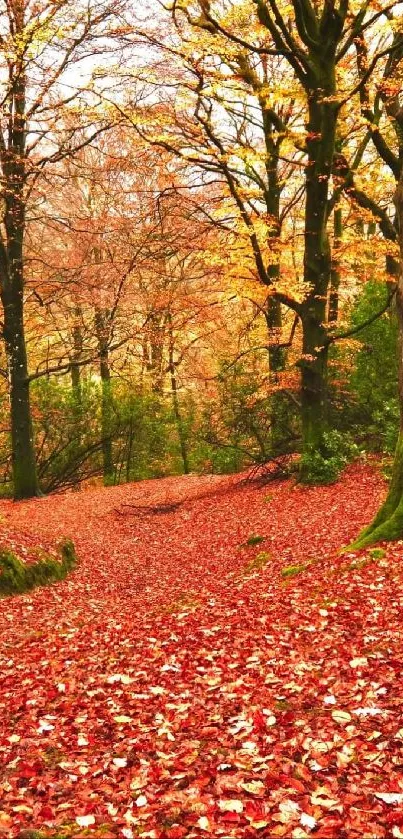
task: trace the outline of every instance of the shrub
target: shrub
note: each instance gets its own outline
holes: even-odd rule
[[[368,326],[356,333],[351,341],[337,343],[331,348],[329,369],[330,373],[330,424],[340,431],[348,429],[361,448],[370,451],[393,454],[395,448],[399,426],[399,411],[397,393],[397,319],[393,302],[389,309]],[[387,301],[388,289],[384,283],[368,281],[353,306],[347,326],[355,328],[380,312]]]
[[[348,434],[343,434],[335,430],[326,433],[323,437],[323,444],[320,450],[313,451],[303,455],[301,459],[301,464],[304,468],[304,483],[315,485],[329,484],[334,483],[338,478],[342,470],[348,463],[359,455],[359,447],[356,445]]]

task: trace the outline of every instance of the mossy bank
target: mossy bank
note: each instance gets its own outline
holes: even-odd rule
[[[11,596],[29,591],[37,587],[51,584],[64,579],[76,566],[78,561],[73,542],[65,539],[59,546],[55,555],[51,555],[43,551],[37,551],[38,559],[30,562],[24,562],[14,553],[6,548],[0,548],[0,597]]]

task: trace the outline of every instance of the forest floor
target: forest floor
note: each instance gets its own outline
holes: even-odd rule
[[[373,515],[386,489],[383,480],[370,466],[349,467],[340,482],[330,487],[304,488],[290,480],[259,486],[236,477],[183,477],[54,496],[22,503],[0,502],[0,540],[28,552],[33,545],[51,549],[59,538],[73,537],[81,564],[65,581],[0,603],[0,837],[73,837],[167,839],[214,837],[403,837],[403,583],[402,542],[383,550],[341,555],[340,550]]]

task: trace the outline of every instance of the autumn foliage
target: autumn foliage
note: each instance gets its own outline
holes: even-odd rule
[[[4,536],[23,547],[27,530],[48,550],[62,533],[74,534],[82,564],[64,583],[4,602],[1,615],[2,793],[0,828],[4,836],[15,837],[34,827],[41,836],[179,837],[358,836],[398,837],[401,826],[402,787],[399,752],[402,737],[399,698],[401,645],[399,604],[402,594],[399,548],[339,556],[339,550],[376,509],[385,487],[370,467],[354,467],[334,487],[305,489],[290,482],[260,486],[237,477],[180,478],[39,500],[13,507],[9,501],[2,504]]]
[[[260,839],[359,839],[403,839],[401,634],[403,499],[403,4],[376,0],[146,0],[138,5],[122,0],[0,0],[0,598],[0,839]]]

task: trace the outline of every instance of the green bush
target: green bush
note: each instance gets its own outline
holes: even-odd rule
[[[371,324],[355,334],[353,343],[341,341],[332,346],[330,357],[330,424],[341,432],[349,430],[361,450],[393,454],[396,444],[399,425],[399,412],[397,390],[397,319],[393,302],[389,309]],[[384,283],[369,281],[364,287],[352,308],[347,328],[357,327],[382,310],[390,293]]]
[[[0,550],[0,595],[7,596],[23,593],[41,585],[47,585],[64,579],[75,566],[77,561],[74,545],[71,540],[66,540],[59,547],[59,556],[56,558],[42,551],[40,557],[37,561],[27,563],[23,562],[13,553],[6,549]]]
[[[259,464],[267,462],[272,455],[288,453],[295,450],[295,441],[298,436],[298,421],[295,415],[295,405],[279,391],[271,392],[267,385],[268,377],[267,359],[259,360],[252,354],[248,361],[233,363],[229,360],[222,360],[220,372],[217,378],[217,393],[203,409],[199,429],[199,461],[202,462],[201,453],[209,464],[212,472],[221,473],[237,472],[254,463]]]
[[[77,485],[93,477],[101,477],[103,473],[102,440],[106,433],[112,447],[113,473],[105,476],[105,483],[113,484],[180,473],[183,467],[181,459],[177,427],[170,400],[157,393],[139,389],[132,381],[113,381],[110,390],[110,408],[106,422],[101,417],[102,391],[100,382],[82,377],[79,400],[68,379],[40,379],[32,384],[32,397],[39,479],[41,487],[45,493]],[[191,403],[182,407],[184,433],[189,437],[193,419]]]
[[[350,435],[334,430],[324,434],[321,449],[304,454],[301,459],[301,466],[304,471],[304,483],[314,485],[322,485],[334,483],[338,478],[343,468],[351,461],[359,455],[359,447],[355,444]]]

